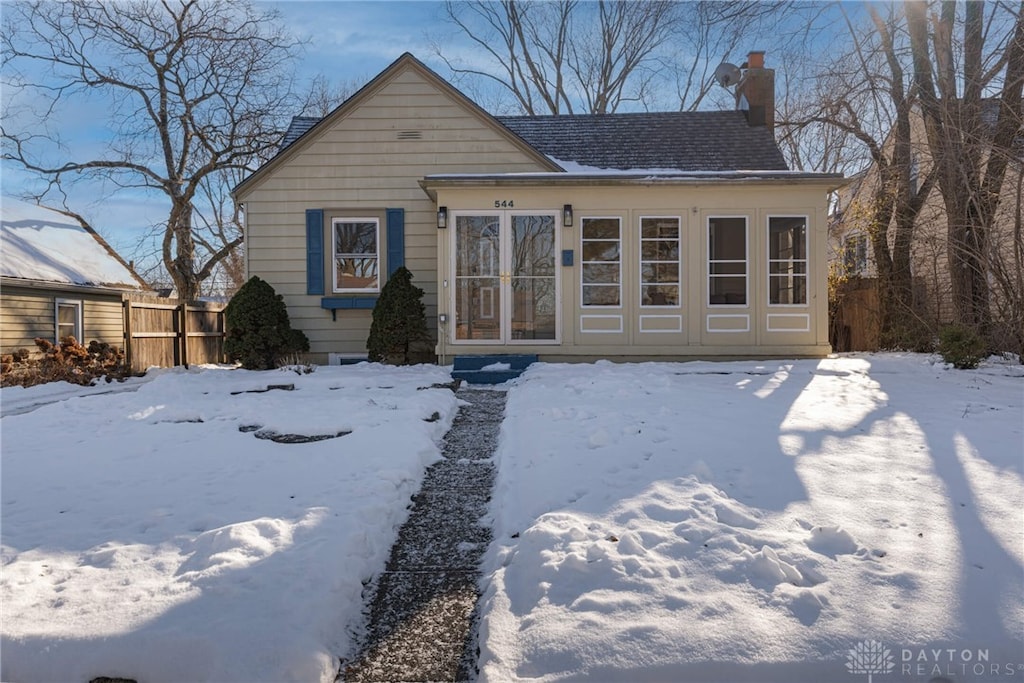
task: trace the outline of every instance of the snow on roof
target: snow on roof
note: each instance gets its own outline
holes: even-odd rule
[[[620,169],[589,166],[548,156],[550,160],[562,167],[565,171],[547,172],[526,171],[487,173],[454,173],[432,174],[424,176],[427,180],[520,179],[524,180],[539,179],[589,179],[593,178],[638,180],[724,180],[776,179],[783,180],[842,180],[844,175],[837,173],[817,173],[795,170],[766,170],[744,169],[721,171],[711,169],[683,171],[665,168],[634,168]]]
[[[86,230],[72,219],[54,211],[4,196],[0,205],[0,275],[22,279],[78,285],[141,289],[140,283],[132,271],[114,256],[100,237]]]

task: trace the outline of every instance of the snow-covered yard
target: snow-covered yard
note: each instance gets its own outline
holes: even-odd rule
[[[863,664],[857,674],[886,674],[888,667],[852,657],[850,651],[867,641],[883,644],[892,656],[891,680],[1024,680],[1024,382],[1020,366],[992,366],[973,372],[948,370],[925,356],[876,355],[819,361],[660,364],[534,367],[510,394],[499,454],[494,513],[495,539],[484,565],[492,580],[483,600],[481,680],[712,681],[857,681],[845,664]]]
[[[510,389],[491,516],[496,540],[485,558],[481,632],[481,680],[760,681],[925,681],[942,675],[953,681],[1024,680],[1024,373],[1019,365],[991,363],[976,371],[950,371],[927,356],[870,355],[817,361],[656,364],[536,365]],[[3,390],[2,452],[2,671],[3,681],[86,681],[97,675],[137,677],[140,681],[330,681],[360,622],[362,582],[381,570],[406,507],[456,410],[458,400],[446,389],[419,389],[450,379],[443,368],[362,365],[320,369],[309,375],[218,370],[163,372],[129,392],[70,399],[17,415],[38,390]],[[334,436],[344,436],[306,444],[274,443],[267,433]],[[289,383],[295,389],[241,393]],[[866,656],[880,643],[890,658]]]
[[[350,648],[350,628],[361,621],[363,581],[382,569],[410,497],[417,490],[426,465],[440,457],[439,442],[457,410],[457,399],[446,389],[418,389],[451,379],[443,368],[423,366],[403,369],[365,366],[320,368],[313,374],[208,369],[201,372],[165,372],[131,392],[72,399],[2,420],[2,681],[87,681],[98,675],[131,677],[149,683],[178,681],[333,681],[339,657]],[[309,443],[275,443],[256,434],[334,435],[351,430],[347,436]],[[42,388],[2,390],[4,404],[27,404]],[[265,390],[269,384],[294,384],[294,390]]]

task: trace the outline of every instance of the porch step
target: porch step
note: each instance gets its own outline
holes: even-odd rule
[[[534,362],[538,360],[537,354],[491,354],[487,355],[456,356],[453,362],[452,378],[460,379],[469,384],[499,384],[519,376]]]

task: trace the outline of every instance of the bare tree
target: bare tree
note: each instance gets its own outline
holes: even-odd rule
[[[823,120],[822,94],[826,89],[820,90],[814,87],[806,87],[806,77],[785,69],[776,69],[779,96],[776,102],[776,140],[791,169],[810,172],[853,174],[864,166],[866,159],[863,147],[849,129],[831,125]]]
[[[883,17],[876,5],[868,8],[871,28],[859,25],[844,13],[852,48],[827,64],[819,77],[816,89],[805,109],[794,111],[793,118],[782,122],[784,140],[803,130],[814,129],[841,136],[844,145],[855,140],[874,169],[864,178],[857,205],[847,208],[848,218],[863,226],[870,237],[878,281],[880,340],[883,347],[907,347],[916,344],[921,321],[916,318],[911,264],[916,222],[935,183],[935,174],[925,167],[922,177],[914,177],[915,155],[912,122],[914,100],[904,66],[909,55],[899,8],[890,6]]]
[[[359,89],[363,83],[368,82],[368,78],[353,78],[340,82],[334,82],[321,73],[316,75],[312,80],[301,111],[303,116],[323,117],[330,113]]]
[[[1024,202],[1024,165],[1019,156],[1009,162],[1013,174],[1006,181],[997,219],[1002,229],[993,232],[988,254],[993,316],[993,328],[990,336],[994,348],[1014,351],[1024,363]]]
[[[696,110],[712,88],[712,70],[761,28],[774,26],[795,7],[789,3],[707,2],[682,3],[671,0],[633,0],[628,2],[564,0],[553,2],[525,2],[514,0],[448,0],[445,4],[446,18],[478,47],[488,59],[469,62],[449,55],[444,47],[435,44],[435,51],[451,70],[456,80],[478,91],[482,83],[496,86],[514,100],[516,110],[527,115],[617,112],[623,108],[649,108],[655,104],[664,106],[663,93],[676,90],[679,110]]]
[[[282,133],[282,114],[299,109],[287,70],[298,44],[275,25],[276,14],[256,11],[243,0],[179,0],[104,2],[65,0],[61,2],[28,2],[5,5],[2,31],[3,66],[42,107],[40,119],[24,130],[9,130],[10,121],[25,117],[5,118],[3,159],[18,162],[48,182],[38,197],[45,199],[47,191],[84,179],[102,179],[118,187],[160,192],[170,205],[160,244],[163,263],[181,298],[192,299],[200,293],[200,286],[243,240],[236,218],[217,197],[226,197],[224,186],[274,151]],[[109,102],[107,125],[111,132],[105,153],[69,161],[56,126],[61,108],[83,102],[97,95]]]
[[[682,14],[671,42],[675,49],[663,63],[663,72],[671,77],[676,95],[676,106],[679,111],[695,111],[706,105],[709,98],[716,105],[729,106],[731,95],[722,98],[724,91],[718,89],[713,75],[716,67],[723,62],[739,61],[749,50],[771,50],[773,64],[800,63],[808,59],[809,38],[817,33],[823,3],[798,3],[776,0],[761,2],[701,1],[681,3],[679,10]]]
[[[930,150],[946,211],[948,232],[949,266],[957,321],[987,335],[991,324],[990,295],[990,236],[1001,198],[1008,164],[1013,157],[1014,143],[1021,131],[1024,78],[1024,2],[1015,6],[967,2],[961,5],[949,0],[943,1],[933,13],[928,3],[918,0],[906,4],[906,18],[913,58],[913,81],[920,98]],[[985,117],[986,94],[995,94],[992,118]]]

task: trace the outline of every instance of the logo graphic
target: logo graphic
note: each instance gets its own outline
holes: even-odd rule
[[[872,675],[877,674],[889,674],[896,664],[890,651],[880,641],[862,641],[848,651],[846,667],[853,674],[868,674],[868,683],[872,683]]]

